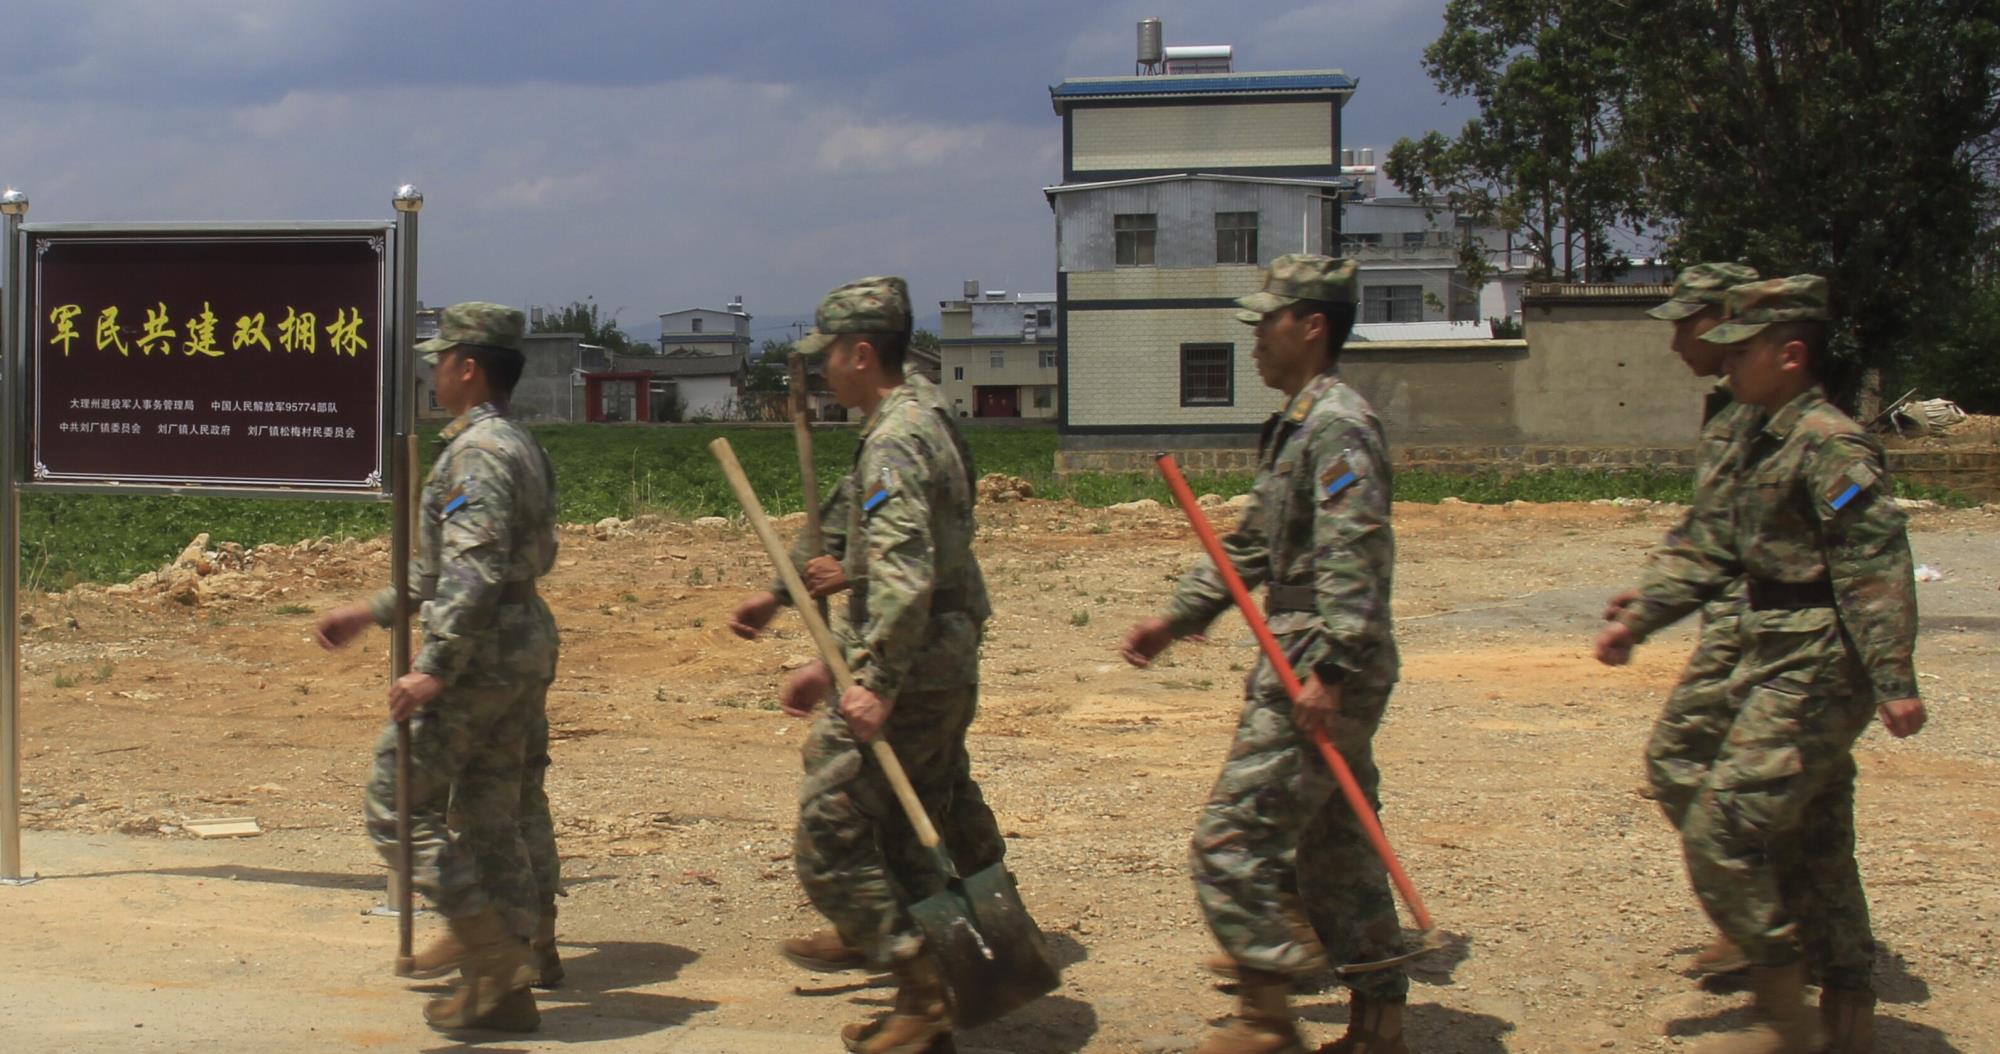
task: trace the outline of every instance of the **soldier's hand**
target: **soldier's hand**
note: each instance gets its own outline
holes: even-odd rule
[[[728,628],[739,637],[748,640],[756,639],[775,616],[780,605],[779,599],[775,593],[764,591],[748,597],[733,610],[728,620]]]
[[[807,718],[825,697],[831,684],[830,670],[823,661],[815,661],[793,672],[780,688],[780,708],[785,714],[797,718]]]
[[[1341,700],[1341,685],[1325,685],[1314,673],[1302,684],[1300,697],[1293,703],[1292,718],[1295,726],[1304,731],[1319,731],[1331,733],[1338,718]]]
[[[1613,621],[1606,625],[1595,640],[1595,657],[1604,665],[1617,666],[1628,664],[1637,643],[1635,633],[1623,622]]]
[[[850,687],[843,693],[839,703],[839,710],[848,723],[850,729],[859,741],[866,743],[874,740],[888,720],[893,709],[893,703],[877,695],[868,689],[857,684]]]
[[[1128,631],[1121,644],[1120,655],[1130,664],[1139,668],[1145,668],[1174,641],[1169,621],[1161,617],[1151,617],[1135,623]]]
[[[1926,724],[1927,714],[1922,699],[1913,697],[1885,702],[1878,707],[1878,714],[1885,728],[1896,738],[1903,738],[1916,734]]]
[[[844,569],[840,562],[829,556],[813,557],[806,563],[802,577],[813,599],[820,599],[850,588]]]
[[[411,672],[400,677],[393,683],[389,698],[389,709],[392,720],[399,722],[409,719],[412,715],[442,694],[443,682],[433,675]]]
[[[1606,607],[1602,615],[1604,621],[1616,621],[1623,612],[1625,608],[1640,597],[1641,591],[1636,588],[1629,588],[1614,595],[1607,602]]]
[[[373,624],[373,615],[366,605],[355,604],[332,609],[322,614],[314,628],[314,638],[325,650],[336,650],[349,644],[364,630]]]

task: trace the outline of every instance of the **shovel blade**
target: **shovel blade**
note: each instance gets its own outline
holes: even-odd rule
[[[995,864],[949,886],[945,891],[920,901],[909,910],[926,937],[926,949],[933,957],[951,996],[954,1020],[961,1027],[972,1028],[996,1019],[1057,988],[1059,974],[1049,957],[1040,931],[1021,902],[1013,878],[1002,865]]]

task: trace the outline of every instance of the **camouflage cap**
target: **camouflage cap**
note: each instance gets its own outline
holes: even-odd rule
[[[440,313],[437,337],[415,346],[426,362],[436,366],[441,353],[459,344],[478,345],[521,352],[525,326],[525,314],[517,309],[493,303],[473,301],[450,305]]]
[[[1671,322],[1691,317],[1712,306],[1721,306],[1729,289],[1734,286],[1758,281],[1760,276],[1753,267],[1736,263],[1699,263],[1682,270],[1675,279],[1670,299],[1646,312],[1650,317]]]
[[[1831,322],[1828,283],[1818,275],[1802,274],[1740,285],[1729,289],[1726,297],[1724,322],[1703,335],[1701,339],[1715,344],[1734,344],[1751,338],[1773,323],[1807,321]]]
[[[908,287],[902,278],[894,276],[877,276],[860,279],[837,287],[823,298],[816,311],[814,328],[794,343],[794,350],[803,355],[817,355],[842,334],[855,333],[873,334],[907,332],[911,329],[912,318]]]
[[[1354,303],[1357,298],[1356,287],[1357,261],[1307,254],[1287,254],[1277,257],[1266,270],[1261,291],[1238,299],[1236,303],[1243,309],[1236,313],[1238,319],[1249,324],[1256,324],[1268,313],[1301,300],[1310,300],[1334,303]]]

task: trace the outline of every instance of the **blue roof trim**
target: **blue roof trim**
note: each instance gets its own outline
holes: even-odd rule
[[[1100,81],[1066,82],[1050,88],[1052,98],[1061,99],[1158,94],[1176,95],[1181,94],[1276,91],[1295,90],[1354,90],[1357,82],[1343,74],[1294,75],[1203,76],[1169,75]]]

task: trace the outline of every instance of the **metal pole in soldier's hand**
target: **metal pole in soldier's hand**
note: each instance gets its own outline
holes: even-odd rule
[[[932,853],[939,868],[952,880],[947,889],[908,908],[925,934],[925,952],[935,958],[951,997],[954,1021],[966,1028],[991,1021],[1054,989],[1060,981],[1035,926],[1003,865],[995,864],[969,876],[959,876],[933,823],[889,743],[880,734],[867,744],[924,848]],[[718,438],[709,447],[792,597],[809,595],[783,544],[776,534],[728,441]],[[812,607],[801,605],[798,610],[837,687],[844,692],[856,683],[840,647],[823,618]]]
[[[1335,970],[1344,976],[1390,968],[1444,948],[1445,941],[1388,840],[1371,805],[1345,761],[1333,747],[1322,730],[1312,730],[1313,743],[1335,777],[1342,792],[1421,931],[1420,947],[1410,952],[1369,962],[1336,965]],[[1185,513],[1263,651],[1291,697],[1296,699],[1302,691],[1301,682],[1248,590],[1235,571],[1172,454],[1161,453],[1155,460],[1177,503]]]

